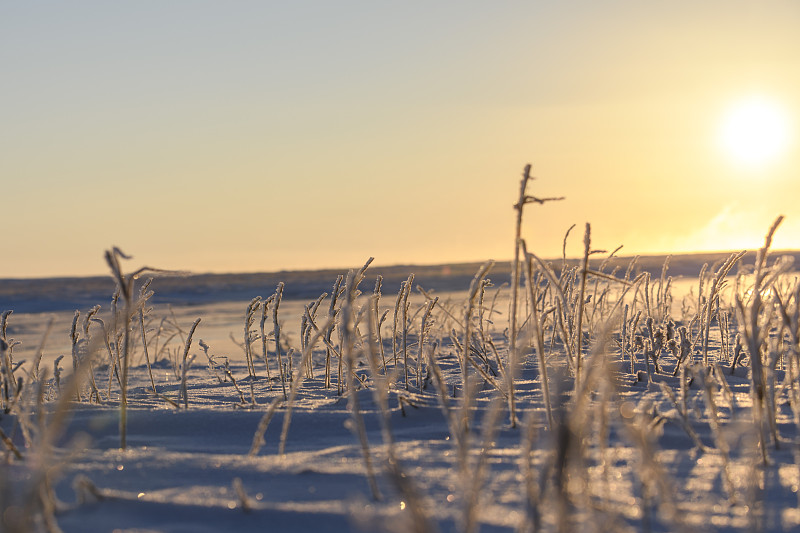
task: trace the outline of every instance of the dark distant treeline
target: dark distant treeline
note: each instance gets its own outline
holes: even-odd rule
[[[303,271],[284,271],[268,273],[214,274],[197,274],[155,277],[151,287],[155,294],[151,302],[157,304],[191,305],[230,301],[245,301],[257,296],[265,297],[271,294],[279,282],[285,282],[284,299],[314,299],[324,292],[329,292],[337,276],[347,273],[341,270],[327,269]],[[107,309],[114,290],[114,281],[109,277],[21,279],[0,279],[0,311],[12,309],[17,312],[42,312],[86,309],[98,304]],[[384,293],[394,293],[412,272],[415,276],[415,286],[421,286],[427,290],[439,292],[466,290],[481,263],[460,263],[439,265],[402,265],[369,267],[367,280],[361,286],[364,291],[371,290],[371,281],[379,274],[383,276]],[[711,265],[727,257],[728,253],[678,254],[671,257],[668,272],[673,277],[697,277],[704,263]],[[667,255],[638,257],[633,274],[646,271],[654,277],[659,277]],[[496,263],[489,277],[496,286],[510,282],[510,260]],[[621,257],[610,260],[603,270],[608,273],[615,269],[621,277],[632,261],[632,257]],[[755,252],[749,252],[739,264],[744,267],[754,264]],[[800,251],[788,252],[773,252],[772,257],[789,255],[798,263]],[[597,268],[605,257],[599,254],[592,261],[592,268]],[[558,272],[562,266],[562,260],[547,260]],[[578,259],[567,259],[569,266],[580,264]]]

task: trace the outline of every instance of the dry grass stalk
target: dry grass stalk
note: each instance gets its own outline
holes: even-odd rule
[[[256,314],[263,306],[262,298],[259,295],[251,300],[247,307],[245,315],[243,342],[248,373],[251,382],[256,379],[255,369],[252,351],[252,343],[255,339],[255,334],[252,330]]]
[[[286,379],[282,356],[282,352],[280,342],[280,325],[278,319],[278,314],[284,288],[284,282],[278,283],[274,297],[274,304],[272,313],[273,319],[273,331],[276,354],[276,360],[278,365],[280,378],[284,400],[288,399],[286,387]]]
[[[526,258],[526,276],[529,294],[529,299],[531,303],[531,335],[537,354],[538,367],[546,413],[548,422],[548,427],[552,428],[554,423],[551,405],[549,381],[544,347],[543,318],[540,318],[537,300],[537,293],[533,273],[533,265],[531,257],[528,255],[526,246],[523,240],[521,244]],[[513,408],[513,400],[509,400],[512,411],[511,416],[514,417]],[[511,382],[514,379],[515,369],[511,369]],[[512,395],[514,391],[510,391]]]
[[[435,297],[434,299],[427,302],[425,308],[422,319],[421,324],[418,344],[417,365],[417,389],[421,392],[423,388],[423,379],[424,349],[426,338],[432,325],[431,320],[431,313],[433,309],[438,302],[439,298]]]
[[[311,354],[318,341],[328,334],[333,319],[329,317],[327,321],[322,327],[318,329],[308,345],[306,346],[301,358],[301,362],[295,376],[293,377],[286,402],[287,408],[284,417],[279,446],[279,455],[285,454],[286,441],[288,437],[288,433],[294,401],[301,385],[303,381],[302,374],[302,368],[310,361]]]
[[[583,344],[583,320],[585,305],[585,296],[589,257],[591,252],[590,248],[591,244],[591,228],[589,223],[586,223],[584,239],[584,252],[582,265],[580,273],[580,289],[577,301],[577,316],[575,328],[575,344],[574,352],[576,356],[575,375],[575,385],[576,389],[581,385],[581,371]]]
[[[341,285],[344,280],[343,276],[339,275],[335,281],[333,286],[328,313],[328,325],[325,331],[324,338],[326,346],[325,375],[325,388],[331,388],[331,355],[333,354],[332,347],[332,334],[336,324],[336,316],[338,312],[336,305],[341,292]]]
[[[188,410],[188,399],[187,376],[188,368],[194,358],[189,359],[189,353],[194,333],[201,320],[199,317],[193,323],[186,338],[183,353],[181,367],[181,379],[180,396],[183,400],[184,408]]]
[[[401,349],[403,358],[404,372],[404,388],[409,391],[408,364],[408,338],[409,318],[408,320],[409,305],[408,300],[414,280],[414,275],[412,273],[402,287],[402,298],[400,302],[402,319],[401,344]]]
[[[511,296],[510,313],[509,356],[510,376],[515,375],[518,356],[516,347],[517,339],[517,325],[518,297],[520,282],[520,256],[523,210],[525,205],[531,203],[543,204],[552,201],[559,201],[564,199],[563,197],[551,198],[539,198],[527,195],[527,187],[530,180],[535,179],[531,175],[531,165],[527,164],[524,168],[520,186],[519,197],[513,207],[516,212],[514,247],[514,257],[512,265]],[[514,382],[513,377],[508,381],[510,403],[509,408],[511,426],[516,427]]]

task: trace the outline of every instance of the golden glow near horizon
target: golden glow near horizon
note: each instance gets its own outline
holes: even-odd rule
[[[790,128],[786,110],[776,102],[764,96],[754,96],[737,103],[729,110],[721,127],[720,142],[727,155],[736,162],[751,167],[760,167],[768,164],[785,153],[789,145]]]
[[[800,248],[800,44],[800,2],[733,0],[645,2],[631,0],[543,2],[308,0],[300,2],[128,2],[44,0],[40,2],[0,2],[0,182],[3,201],[1,277],[107,274],[103,251],[116,245],[135,258],[129,265],[207,273],[357,267],[372,255],[376,264],[438,263],[511,259],[513,251],[514,202],[525,163],[533,165],[532,195],[566,197],[566,201],[526,207],[522,237],[540,257],[560,257],[565,230],[591,222],[593,247],[631,255],[760,247],[770,223],[781,213],[787,218],[775,236],[775,247]],[[566,250],[571,257],[582,254],[582,236],[573,231]],[[748,95],[757,95],[770,105],[747,105]]]

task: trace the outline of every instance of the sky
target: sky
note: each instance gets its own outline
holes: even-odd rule
[[[3,215],[0,278],[106,274],[103,252],[115,245],[134,258],[127,265],[202,272],[242,272],[355,267],[373,255],[376,264],[420,264],[511,259],[514,245],[514,205],[523,166],[533,164],[532,196],[565,196],[565,201],[526,207],[523,234],[529,249],[544,257],[560,257],[565,231],[575,223],[566,254],[581,255],[584,223],[591,223],[593,247],[627,255],[759,248],[771,223],[779,214],[787,217],[775,237],[775,247],[800,250],[800,2],[788,1],[496,1],[150,1],[124,2],[0,1],[0,189]],[[752,101],[765,102],[774,119],[765,126],[745,123],[745,130],[759,129],[755,139],[725,149],[723,140],[736,113]],[[736,155],[763,140],[769,155],[752,162]]]

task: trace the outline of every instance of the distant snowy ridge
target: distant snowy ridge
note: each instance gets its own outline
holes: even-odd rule
[[[157,277],[150,288],[155,291],[154,303],[186,305],[249,300],[255,296],[271,294],[279,282],[285,282],[284,299],[311,299],[331,290],[331,284],[343,270],[326,269],[302,271],[283,271],[268,273],[197,274]],[[111,276],[20,279],[0,279],[0,311],[9,309],[22,313],[50,312],[89,308],[98,304],[105,306],[109,302],[115,286]],[[374,266],[367,271],[370,276],[382,275],[385,287],[395,289],[411,273],[415,273],[415,285],[434,291],[456,291],[468,286],[481,263],[457,263],[459,264]],[[686,276],[697,276],[704,262],[710,265],[730,255],[725,252],[675,255],[671,257],[668,274],[675,277]],[[653,277],[660,276],[666,255],[641,256],[637,261],[635,271],[649,271]],[[498,261],[489,276],[496,285],[510,281],[510,261]],[[616,258],[609,262],[605,270],[610,273],[615,267],[623,273],[633,258],[629,256]],[[776,252],[771,253],[773,257],[787,255],[793,257],[796,264],[800,264],[800,251]],[[752,263],[756,252],[749,252],[742,263]],[[557,267],[562,259],[549,259]],[[594,263],[599,264],[604,256],[598,255]],[[576,264],[577,260],[568,258],[568,263]]]

